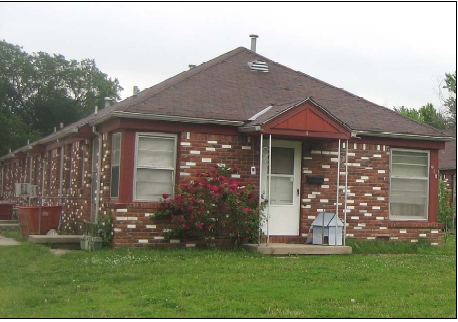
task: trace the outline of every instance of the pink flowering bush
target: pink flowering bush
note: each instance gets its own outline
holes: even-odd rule
[[[229,179],[228,174],[237,173],[237,169],[216,165],[209,171],[198,175],[194,181],[187,181],[181,185],[178,192],[172,200],[169,195],[164,194],[158,209],[150,218],[170,218],[175,227],[169,232],[170,237],[201,236],[210,242],[216,237],[230,237],[232,244],[239,247],[243,242],[256,242],[258,238],[261,211],[258,199],[253,185],[245,185],[238,181]]]

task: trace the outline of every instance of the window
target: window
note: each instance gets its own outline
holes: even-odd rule
[[[429,153],[425,151],[403,150],[393,149],[391,155],[391,174],[390,197],[390,218],[393,219],[416,220],[414,219],[422,220],[427,219],[428,197],[428,192],[429,182],[428,178],[429,160]]]
[[[120,167],[121,145],[121,133],[114,133],[112,136],[112,142],[111,165],[111,179],[110,194],[111,198],[119,198],[119,185]]]
[[[174,189],[174,185],[176,158],[176,144],[177,136],[158,134],[138,133],[136,143],[136,168],[134,188],[134,200],[159,201],[163,194],[173,195]]]

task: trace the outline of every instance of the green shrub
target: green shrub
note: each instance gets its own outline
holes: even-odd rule
[[[446,184],[443,180],[439,180],[439,189],[438,212],[438,222],[444,223],[446,231],[449,228],[454,226],[453,217],[453,210],[450,204],[451,190],[446,188]]]

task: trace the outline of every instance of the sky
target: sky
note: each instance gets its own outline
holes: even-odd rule
[[[123,99],[132,95],[133,85],[143,90],[186,70],[190,64],[198,65],[239,47],[251,48],[249,34],[257,34],[257,53],[288,67],[302,72],[388,108],[403,106],[417,109],[429,102],[439,109],[441,105],[438,97],[439,83],[445,75],[456,71],[457,22],[455,2],[430,2],[400,3],[392,2],[272,3],[253,2],[207,3],[203,2],[155,3],[100,2],[94,3],[38,3],[0,2],[0,39],[23,48],[27,53],[40,52],[65,55],[66,59],[94,59],[99,69],[110,77],[118,79],[124,90],[121,94]]]

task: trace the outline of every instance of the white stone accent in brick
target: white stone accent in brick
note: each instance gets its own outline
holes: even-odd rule
[[[370,178],[367,176],[361,176],[360,178],[363,180],[367,180]]]
[[[328,151],[322,151],[322,154],[324,155],[328,155],[331,153]]]
[[[336,151],[330,151],[330,153],[328,154],[333,155],[338,155],[338,152]]]
[[[335,163],[339,162],[339,159],[337,158],[331,158],[330,161],[333,162],[337,162]]]
[[[388,228],[386,227],[379,227],[380,230],[386,230]]]
[[[189,166],[180,166],[180,169],[188,169],[191,167]]]
[[[119,221],[127,220],[127,217],[118,217],[120,216],[116,217],[116,220]]]
[[[366,167],[363,169],[367,170],[371,170],[374,168],[370,167]]]
[[[312,149],[311,154],[321,154],[321,151],[313,150]]]
[[[152,213],[145,213],[145,217],[149,217],[150,216],[154,214]]]
[[[324,178],[324,182],[329,182],[329,178]]]
[[[374,214],[370,213],[365,213],[364,216],[366,217],[370,217]]]
[[[164,236],[154,236],[154,239],[157,240],[163,240],[164,238]]]
[[[180,172],[180,176],[190,176],[190,173],[182,172]]]
[[[377,197],[377,200],[382,201],[386,199],[383,197]]]
[[[208,144],[217,144],[217,141],[207,141]]]
[[[307,174],[311,174],[312,172],[312,170],[304,169],[303,168],[303,173]]]
[[[417,239],[413,239],[412,238],[411,243],[416,243],[419,241]]]
[[[321,188],[326,189],[330,188],[329,187],[329,185],[321,185]]]
[[[156,227],[156,225],[146,225],[146,228],[149,229],[155,229]]]
[[[144,243],[144,244],[148,243],[148,240],[146,239],[142,239],[138,240],[138,243]]]
[[[366,223],[358,223],[358,226],[361,227],[365,227],[366,225]]]
[[[210,152],[216,151],[216,149],[212,147],[208,147],[207,146],[206,151],[212,151]]]
[[[330,201],[327,199],[320,199],[320,203],[327,203]]]
[[[311,209],[311,205],[304,205],[306,206],[302,205],[301,208],[304,209]]]
[[[354,200],[347,200],[347,204],[350,204],[348,203],[353,204],[354,202]]]
[[[191,143],[189,142],[181,142],[181,146],[191,146]]]
[[[191,149],[190,154],[199,155],[200,153],[201,152],[196,150],[192,150]]]
[[[401,228],[400,233],[403,234],[407,233],[407,230],[406,229],[402,229]]]
[[[307,196],[309,199],[312,198],[316,198],[316,195],[312,194],[308,194]]]
[[[330,167],[330,165],[322,165],[322,168],[325,169],[329,169]]]
[[[365,193],[364,196],[367,197],[371,197],[372,195],[372,193]]]
[[[136,225],[132,224],[127,225],[127,228],[130,229],[135,229],[136,227]]]
[[[363,227],[359,227],[357,226],[358,227],[353,227],[353,229],[357,230],[361,230],[362,228]]]
[[[350,166],[358,167],[362,165],[359,163],[349,163],[349,167]]]
[[[368,239],[366,240],[375,240],[375,237],[371,236],[366,238]]]
[[[348,206],[347,204],[347,209],[354,210],[354,206]]]
[[[188,247],[196,247],[196,244],[185,244],[187,248]]]
[[[321,194],[321,192],[312,192],[313,195],[317,195]]]
[[[127,209],[117,209],[116,212],[119,213],[126,213],[127,211]]]
[[[380,174],[383,174],[387,172],[384,170],[378,170],[376,171]]]
[[[373,190],[380,191],[381,189],[381,187],[373,187]]]
[[[310,215],[306,218],[311,219],[316,219],[316,216],[312,215]]]
[[[351,216],[350,219],[355,220],[359,220],[360,219],[359,216]]]
[[[371,158],[367,157],[361,157],[362,160],[368,160]]]
[[[380,210],[380,206],[372,206],[372,209],[375,210]]]
[[[251,146],[242,146],[242,150],[251,150]]]
[[[354,157],[355,155],[355,153],[349,152],[348,155],[350,157]]]
[[[240,178],[241,177],[240,174],[231,174],[231,178]]]
[[[119,228],[114,228],[114,230],[113,228],[114,232],[121,232],[121,229]]]
[[[163,232],[167,233],[165,232],[169,232],[172,230],[170,229],[163,229]]]
[[[353,238],[354,236],[354,234],[346,234],[346,238],[347,237]]]
[[[302,202],[305,203],[309,202],[312,200],[310,199],[302,199]]]
[[[355,195],[355,193],[347,193],[347,197],[354,197]]]
[[[138,219],[138,217],[127,217],[127,220],[133,221],[137,221]]]
[[[428,236],[424,233],[420,234],[419,233],[419,237],[426,237]]]
[[[233,147],[230,145],[222,145],[222,148],[227,149],[229,149]]]
[[[395,236],[389,238],[392,240],[398,240],[398,237],[393,237]]]
[[[381,158],[382,157],[381,154],[374,154],[373,157],[376,158]]]
[[[202,158],[202,162],[205,163],[211,163],[212,161],[212,159],[210,158]]]
[[[365,181],[360,179],[356,179],[356,183],[364,183]]]
[[[173,244],[180,243],[180,240],[178,239],[171,239],[170,242],[171,243]]]
[[[303,157],[304,160],[312,160],[312,157]]]
[[[382,217],[376,217],[376,220],[383,220],[386,218]]]
[[[440,232],[437,230],[431,230],[431,234],[437,234]]]
[[[438,243],[431,243],[432,246],[438,246]]]

